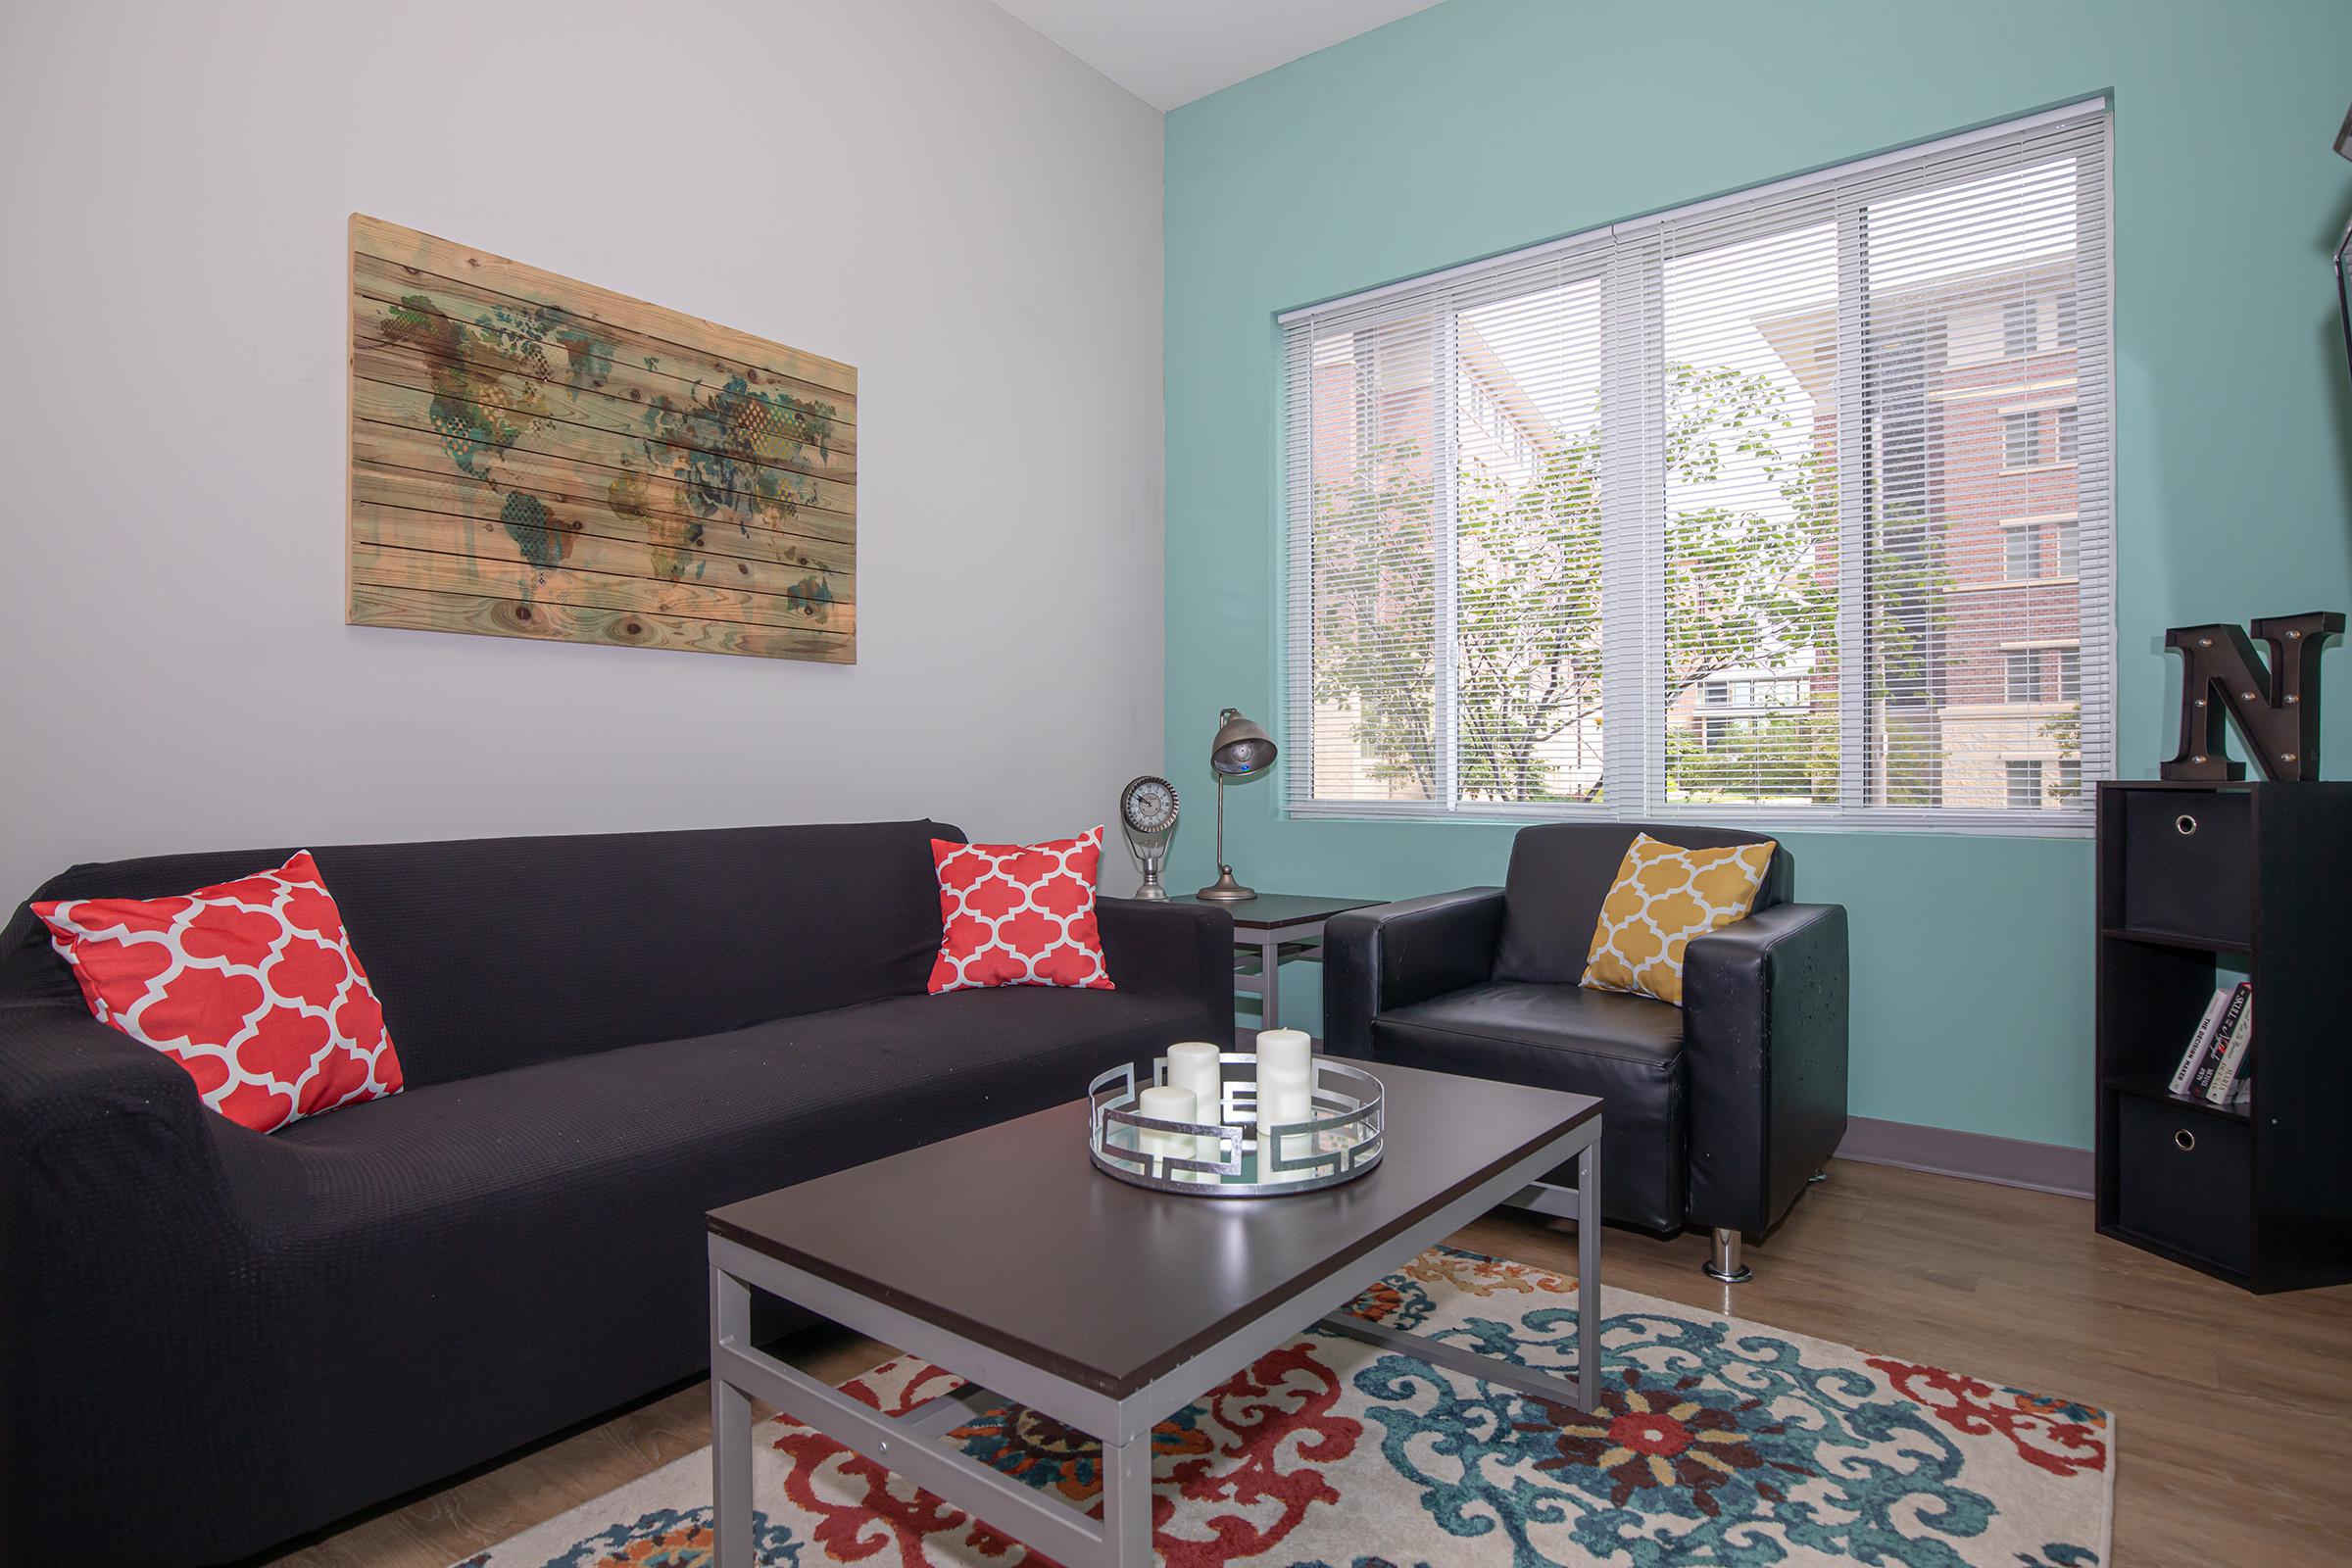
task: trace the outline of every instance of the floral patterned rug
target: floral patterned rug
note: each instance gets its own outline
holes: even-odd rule
[[[1310,1333],[1268,1354],[1155,1431],[1155,1542],[1167,1568],[1544,1568],[1547,1565],[1837,1564],[2092,1568],[2108,1558],[2115,1421],[2101,1410],[1611,1289],[1605,1293],[1603,1410],[1588,1416],[1331,1333]],[[755,1477],[762,1568],[1044,1568],[1048,1560],[794,1421],[764,1425]],[[1529,1366],[1565,1371],[1575,1363],[1575,1284],[1546,1270],[1441,1247],[1363,1293],[1350,1311]],[[710,1561],[710,1458],[706,1449],[466,1561],[461,1568],[703,1568]],[[1100,1513],[1097,1446],[1040,1412],[1013,1405],[985,1411],[941,1439],[1024,1483]],[[843,1386],[857,1397],[896,1413],[958,1387],[956,1378],[903,1356]]]

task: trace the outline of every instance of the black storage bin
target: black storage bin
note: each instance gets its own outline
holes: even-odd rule
[[[2167,791],[2126,793],[2122,906],[2125,926],[2136,930],[2180,935],[2234,946],[2250,943],[2252,914],[2247,869],[2252,850],[2251,800],[2244,792]]]
[[[2251,1169],[2247,1125],[2185,1105],[2177,1108],[2153,1100],[2131,1099],[2118,1107],[2118,1199],[2121,1223],[2137,1235],[2202,1257],[2226,1269],[2242,1272],[2251,1269]]]

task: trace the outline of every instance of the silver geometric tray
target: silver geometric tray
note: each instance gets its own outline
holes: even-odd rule
[[[1135,1110],[1139,1090],[1137,1067],[1129,1063],[1101,1074],[1090,1085],[1090,1155],[1095,1166],[1123,1181],[1161,1192],[1207,1198],[1256,1198],[1289,1196],[1329,1188],[1361,1175],[1379,1162],[1385,1143],[1384,1086],[1371,1073],[1317,1055],[1311,1057],[1313,1116],[1305,1121],[1276,1125],[1271,1155],[1261,1149],[1256,1122],[1256,1056],[1252,1052],[1220,1054],[1222,1102],[1217,1122],[1184,1123],[1146,1117]],[[1138,1146],[1143,1131],[1184,1134],[1216,1143],[1216,1159],[1201,1159],[1144,1152]],[[1163,1055],[1151,1064],[1151,1084],[1165,1083],[1166,1059]]]

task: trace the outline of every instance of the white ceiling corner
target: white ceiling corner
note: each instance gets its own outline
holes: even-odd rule
[[[1172,109],[1435,4],[1438,0],[995,0],[998,5],[1157,110]]]

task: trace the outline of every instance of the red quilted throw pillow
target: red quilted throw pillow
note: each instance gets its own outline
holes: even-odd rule
[[[958,989],[1020,985],[1112,989],[1098,932],[1094,885],[1104,831],[1101,826],[1080,837],[1031,846],[962,844],[932,840],[944,926],[942,946],[928,982],[933,995]]]
[[[32,910],[49,926],[95,1017],[174,1059],[195,1079],[207,1106],[263,1134],[348,1103],[389,1096],[402,1088],[402,1071],[377,1001],[310,854],[303,851],[278,868],[172,898],[144,901],[96,899],[35,903]]]

